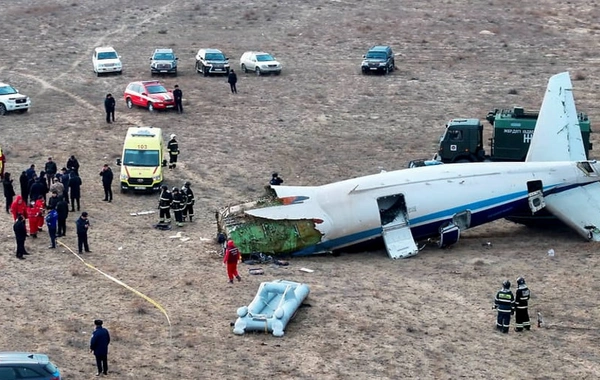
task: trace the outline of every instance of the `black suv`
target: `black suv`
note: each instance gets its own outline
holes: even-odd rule
[[[377,72],[387,74],[393,71],[395,67],[394,55],[390,46],[373,46],[363,57],[361,68],[363,74],[368,74],[372,72]]]
[[[19,379],[38,380],[61,380],[61,376],[58,369],[49,359],[47,355],[34,353],[22,352],[0,352],[0,379],[5,380],[15,380]]]

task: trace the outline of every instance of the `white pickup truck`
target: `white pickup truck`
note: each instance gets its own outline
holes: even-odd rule
[[[27,112],[31,105],[31,101],[29,97],[23,94],[19,94],[18,90],[11,86],[7,84],[0,82],[0,116],[4,115],[8,112],[14,111],[18,111],[22,113]]]

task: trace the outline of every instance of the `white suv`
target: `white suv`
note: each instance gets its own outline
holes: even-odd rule
[[[207,48],[205,49],[200,49],[196,56],[196,71],[203,74],[205,76],[218,73],[223,74],[228,74],[230,69],[229,59],[218,49],[213,49]]]
[[[22,113],[27,112],[30,107],[31,103],[30,98],[25,95],[19,94],[18,90],[7,84],[0,82],[0,116],[4,115],[10,111],[18,111]]]
[[[99,76],[103,73],[110,73],[114,72],[118,74],[122,74],[122,63],[120,57],[113,47],[96,47],[93,53],[92,59],[93,69],[95,73]]]
[[[240,66],[242,71],[246,73],[250,71],[254,72],[258,75],[268,74],[272,73],[276,75],[280,75],[282,67],[280,63],[273,57],[270,54],[262,52],[256,52],[250,51],[243,54],[240,59]]]

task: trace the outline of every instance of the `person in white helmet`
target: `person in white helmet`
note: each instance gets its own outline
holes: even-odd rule
[[[179,153],[179,149],[175,134],[171,134],[170,139],[168,143],[167,148],[169,152],[170,159],[169,160],[169,169],[172,169],[176,168],[177,160]]]

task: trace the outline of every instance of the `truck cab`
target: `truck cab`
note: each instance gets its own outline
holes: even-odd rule
[[[466,119],[453,119],[448,122],[444,133],[440,139],[439,149],[436,155],[436,159],[445,163],[472,162],[483,160],[485,153],[482,142],[483,140],[483,126],[479,119]]]

